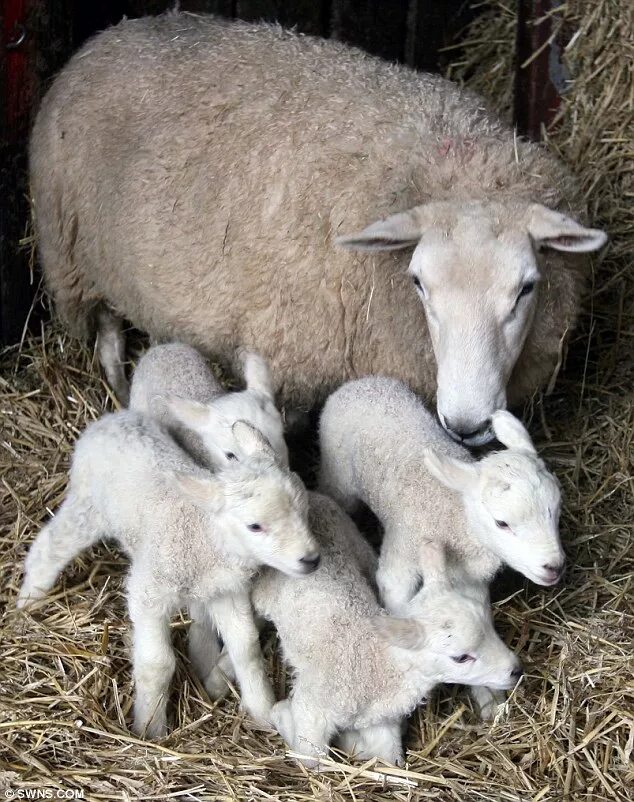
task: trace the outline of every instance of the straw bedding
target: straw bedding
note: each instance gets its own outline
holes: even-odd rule
[[[550,591],[521,582],[496,605],[496,623],[509,644],[521,653],[527,673],[507,705],[506,715],[491,726],[479,724],[463,691],[444,688],[412,718],[407,736],[407,768],[326,762],[324,774],[309,773],[287,757],[282,739],[255,726],[241,713],[235,696],[212,704],[189,669],[183,648],[187,619],[174,619],[174,637],[180,655],[171,703],[173,733],[158,745],[137,740],[128,730],[132,694],[126,614],[122,586],[126,560],[110,546],[102,546],[76,560],[47,599],[28,616],[13,609],[26,545],[63,498],[70,453],[78,433],[112,404],[91,353],[51,323],[19,349],[7,349],[0,362],[0,563],[2,575],[0,702],[0,786],[13,790],[46,787],[81,791],[89,799],[184,798],[231,800],[533,800],[627,800],[633,779],[631,757],[634,750],[634,600],[632,530],[634,519],[633,468],[634,286],[627,261],[634,241],[632,151],[634,43],[633,9],[627,0],[576,0],[565,5],[561,18],[575,39],[566,54],[567,67],[576,80],[565,98],[558,127],[547,134],[550,144],[577,171],[586,189],[593,219],[612,233],[609,251],[595,273],[583,323],[571,343],[567,361],[550,396],[534,399],[525,410],[538,445],[562,482],[566,502],[561,527],[570,567],[564,586]],[[505,110],[511,99],[513,8],[496,1],[467,34],[461,62],[452,69]],[[285,690],[285,672],[275,657],[275,638],[269,633],[264,649],[279,694]]]

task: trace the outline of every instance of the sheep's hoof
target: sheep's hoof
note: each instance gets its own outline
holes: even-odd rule
[[[207,677],[204,681],[204,686],[209,696],[213,700],[220,700],[226,696],[230,688],[228,679],[221,669],[216,666],[209,673]]]
[[[160,740],[168,734],[168,728],[166,718],[154,716],[149,722],[139,719],[135,719],[133,730],[139,737],[149,740]]]

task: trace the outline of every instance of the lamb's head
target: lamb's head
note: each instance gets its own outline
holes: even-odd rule
[[[378,620],[381,633],[398,652],[404,650],[403,661],[411,667],[412,672],[420,672],[425,679],[431,680],[431,685],[439,683],[454,683],[485,686],[498,689],[511,689],[522,675],[521,665],[517,657],[504,643],[495,631],[486,587],[473,585],[463,576],[458,582],[454,575],[451,582],[445,572],[437,573],[432,566],[426,565],[423,587],[409,604],[404,618],[385,616]]]
[[[214,474],[203,475],[177,474],[177,480],[182,492],[210,513],[210,537],[218,540],[220,528],[227,534],[224,543],[225,547],[239,556],[254,559],[257,563],[270,566],[292,576],[303,576],[316,570],[319,564],[319,550],[308,524],[308,494],[301,480],[280,462],[276,453],[260,432],[244,421],[237,421],[231,429],[240,453],[240,459],[231,462]]]
[[[493,411],[506,408],[506,387],[530,330],[539,299],[540,251],[546,248],[571,252],[595,251],[605,243],[606,235],[602,231],[585,228],[566,216],[539,204],[439,201],[415,207],[373,224],[357,234],[338,238],[337,244],[350,249],[369,250],[390,250],[415,246],[409,269],[415,289],[423,305],[437,364],[437,409],[440,422],[455,439],[474,446],[491,440],[490,419]]]
[[[559,483],[538,456],[530,437],[523,425],[509,412],[501,410],[492,415],[492,426],[497,438],[508,449],[489,454],[478,462],[472,462],[429,451],[424,457],[425,466],[440,481],[448,487],[461,493],[470,529],[481,542],[504,562],[538,584],[547,586],[557,584],[563,573],[565,560],[558,529],[561,499]]]
[[[199,435],[215,466],[221,467],[228,462],[241,458],[232,430],[233,424],[238,420],[245,420],[260,431],[269,442],[284,465],[288,466],[288,451],[284,437],[282,417],[275,404],[273,385],[268,364],[261,356],[252,352],[243,352],[242,359],[246,390],[223,394],[207,405],[177,397],[166,398],[165,403],[171,415],[182,424]]]

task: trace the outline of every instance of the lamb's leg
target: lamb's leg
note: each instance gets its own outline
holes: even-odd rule
[[[128,587],[128,600],[130,617],[133,624],[133,657],[135,692],[133,729],[138,734],[152,739],[163,737],[167,732],[167,701],[169,693],[169,687],[175,668],[175,659],[170,636],[169,616],[164,609],[148,606],[144,599],[145,595],[142,580],[135,574],[133,568]]]
[[[328,756],[329,744],[336,729],[328,722],[328,717],[302,694],[301,689],[296,687],[294,695],[291,700],[285,700],[275,705],[271,713],[271,720],[292,750],[306,757],[301,759],[302,763],[310,768],[318,768],[319,758],[324,758]]]
[[[188,634],[188,652],[190,661],[196,674],[204,681],[217,663],[221,653],[221,649],[218,634],[206,606],[201,603],[197,602],[189,604],[189,610],[192,620]]]
[[[401,537],[391,537],[389,532],[386,532],[377,570],[376,579],[382,604],[391,615],[401,615],[415,594],[420,583],[420,570],[415,554],[409,555],[400,548]]]
[[[81,552],[95,543],[106,534],[96,512],[92,508],[88,501],[75,494],[71,490],[54,517],[41,530],[31,546],[25,561],[25,572],[17,603],[18,608],[22,608],[30,602],[42,598],[52,588],[63,568]]]
[[[233,665],[240,690],[244,708],[255,719],[264,723],[269,723],[270,712],[275,700],[271,685],[267,677],[260,647],[258,630],[255,624],[253,612],[248,592],[224,596],[214,600],[212,604],[212,614],[226,647],[228,658]]]
[[[128,406],[129,400],[129,385],[125,373],[125,337],[123,330],[122,320],[116,316],[108,309],[103,308],[98,311],[97,320],[98,324],[97,345],[98,357],[106,375],[107,380],[122,406]]]
[[[499,708],[506,700],[507,696],[505,691],[490,688],[483,686],[470,686],[469,691],[478,708],[481,721],[493,721],[498,712]]]
[[[190,605],[190,613],[192,620],[189,631],[188,642],[189,658],[196,673],[201,679],[209,696],[213,699],[220,699],[225,695],[228,689],[228,682],[234,684],[236,680],[233,665],[226,648],[221,650],[220,642],[217,630],[205,605],[197,603]]]
[[[362,760],[368,760],[374,757],[395,765],[403,765],[404,759],[401,731],[401,724],[398,720],[394,722],[363,728],[357,731],[356,746],[356,756]]]

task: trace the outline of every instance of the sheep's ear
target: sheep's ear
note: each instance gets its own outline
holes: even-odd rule
[[[375,623],[375,629],[379,636],[389,644],[403,649],[414,650],[419,650],[424,646],[425,640],[425,630],[423,626],[419,621],[409,618],[399,618],[388,615],[376,616]]]
[[[423,454],[423,462],[428,471],[446,487],[463,493],[476,482],[478,475],[478,468],[476,463],[454,458],[430,449]]]
[[[174,474],[174,480],[176,485],[184,495],[198,504],[218,510],[222,505],[224,498],[221,482],[211,477],[207,478],[184,472],[176,471]]]
[[[530,206],[528,231],[531,237],[539,246],[567,252],[589,252],[599,250],[607,241],[607,235],[603,231],[584,227],[568,216],[548,208],[540,204],[534,204]]]
[[[268,456],[275,460],[276,455],[267,438],[255,427],[246,421],[242,420],[237,420],[232,427],[232,433],[236,443],[241,453],[244,457],[248,457],[257,455]]]
[[[157,395],[156,399],[161,399],[163,404],[168,411],[174,418],[187,427],[195,431],[208,428],[222,423],[222,418],[216,410],[210,405],[175,396],[163,397]]]
[[[273,401],[274,395],[273,380],[268,362],[260,355],[254,352],[244,351],[241,355],[241,360],[243,367],[243,373],[247,390],[262,394]]]
[[[498,441],[508,449],[523,451],[533,455],[537,453],[529,433],[523,425],[516,417],[506,410],[499,410],[492,414],[492,429]]]
[[[350,250],[373,251],[381,251],[407,248],[417,244],[421,237],[425,228],[421,211],[422,207],[415,207],[407,211],[395,214],[383,220],[375,222],[356,234],[340,236],[335,239],[335,245]]]

